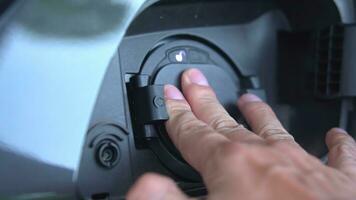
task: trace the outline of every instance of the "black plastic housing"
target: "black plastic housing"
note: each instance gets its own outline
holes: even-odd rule
[[[340,14],[333,1],[262,1],[199,1],[189,1],[161,1],[153,4],[147,3],[143,10],[132,23],[111,62],[106,73],[91,119],[89,132],[86,141],[90,142],[98,133],[91,133],[98,123],[111,124],[125,134],[117,133],[122,140],[119,144],[121,155],[120,161],[113,169],[105,169],[98,165],[87,146],[84,147],[81,165],[79,172],[78,193],[85,198],[98,194],[107,194],[111,197],[118,198],[124,197],[126,191],[137,178],[147,172],[155,172],[171,177],[187,194],[196,196],[205,194],[206,190],[197,172],[186,163],[169,139],[164,129],[164,122],[168,116],[162,104],[162,86],[167,83],[179,86],[179,75],[185,69],[192,67],[200,68],[212,82],[217,83],[215,88],[225,107],[239,122],[243,123],[243,119],[234,105],[241,93],[249,92],[257,94],[267,101],[274,109],[284,125],[293,134],[297,141],[311,153],[320,157],[325,155],[324,135],[327,129],[339,123],[340,100],[332,99],[320,101],[314,93],[317,57],[315,57],[317,44],[316,33],[320,30],[341,22]],[[226,73],[235,87],[229,86],[234,92],[228,93],[215,78]],[[195,61],[189,58],[191,49],[200,52]],[[81,178],[90,174],[96,174],[92,179]],[[318,123],[312,123],[314,118],[319,118]],[[94,189],[94,184],[103,186]],[[216,73],[215,69],[224,71]],[[306,15],[299,15],[301,11]]]

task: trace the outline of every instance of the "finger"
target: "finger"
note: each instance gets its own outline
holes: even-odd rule
[[[130,190],[127,195],[126,199],[129,200],[164,200],[168,199],[177,200],[187,200],[188,198],[176,185],[172,180],[166,177],[156,174],[150,173],[146,174],[139,179]]]
[[[200,172],[204,171],[206,162],[212,153],[220,144],[229,141],[223,135],[219,134],[205,123],[197,119],[194,114],[193,114],[189,105],[179,90],[175,87],[170,85],[165,85],[165,94],[167,111],[169,115],[169,119],[166,123],[166,128],[169,135],[175,145],[181,153],[185,160]]]
[[[328,158],[328,165],[356,178],[356,144],[354,139],[343,130],[338,128],[332,128],[327,134],[326,139],[326,143],[328,147],[329,151]]]
[[[287,141],[295,143],[293,138],[284,128],[270,107],[265,103],[258,97],[252,94],[245,94],[240,98],[238,102],[238,106],[248,123],[256,134],[267,140],[268,142]]]
[[[184,95],[189,103],[191,107],[193,112],[198,119],[202,120],[218,132],[222,133],[228,137],[246,137],[246,135],[249,131],[239,124],[229,115],[225,109],[220,103],[217,98],[213,89],[209,86],[208,82],[203,73],[196,69],[189,69],[183,73],[182,78],[182,88]]]

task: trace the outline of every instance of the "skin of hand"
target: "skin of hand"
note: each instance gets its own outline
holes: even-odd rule
[[[329,150],[327,166],[306,152],[295,142],[293,138],[283,127],[270,107],[256,96],[249,94],[243,95],[236,104],[251,127],[252,131],[248,130],[238,123],[229,115],[218,101],[214,92],[201,72],[196,69],[189,69],[182,74],[182,87],[183,95],[176,87],[169,85],[165,86],[166,104],[170,119],[166,122],[166,127],[171,139],[186,160],[192,166],[201,174],[208,191],[207,199],[221,200],[238,199],[269,199],[273,200],[298,199],[356,199],[356,141],[342,129],[334,128],[327,133],[326,142]],[[131,189],[127,196],[127,200],[159,200],[163,199],[176,200],[191,199],[182,192],[171,179],[157,174],[149,173],[140,178]]]

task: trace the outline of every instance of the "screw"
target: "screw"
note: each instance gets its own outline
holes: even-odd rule
[[[102,166],[109,169],[114,167],[119,161],[120,157],[120,150],[118,145],[114,141],[106,139],[98,143],[96,152],[96,156],[97,160],[101,166]]]
[[[160,96],[155,96],[153,100],[153,102],[155,106],[155,107],[160,108],[158,107],[163,107],[165,104],[164,98]]]

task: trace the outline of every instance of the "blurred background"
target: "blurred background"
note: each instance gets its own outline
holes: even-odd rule
[[[134,16],[144,0],[64,0],[60,1],[50,0],[14,1],[0,0],[0,175],[13,176],[13,178],[2,177],[3,180],[11,180],[5,184],[1,183],[0,191],[11,191],[15,193],[24,189],[32,192],[44,190],[52,187],[53,182],[63,183],[63,188],[56,188],[63,193],[72,193],[73,187],[71,182],[80,159],[82,144],[101,81],[110,60],[116,50],[128,24]],[[45,170],[36,168],[39,164],[48,166]],[[36,188],[36,183],[47,186],[49,188]],[[14,177],[14,167],[18,173]],[[16,185],[20,180],[22,185]]]

